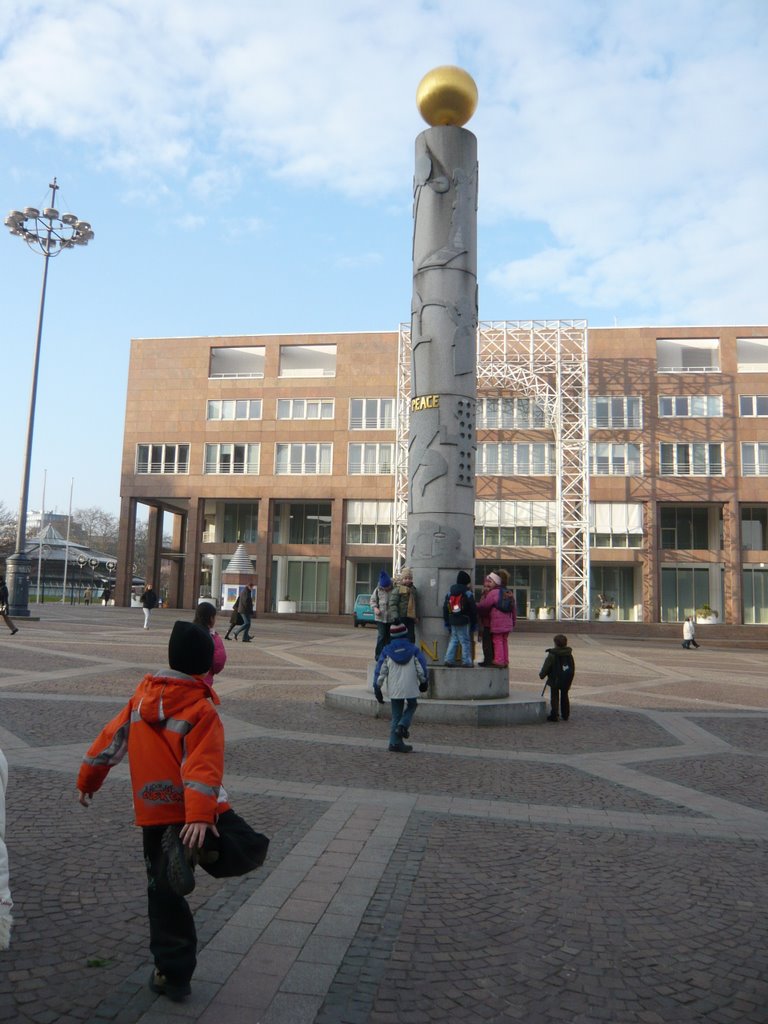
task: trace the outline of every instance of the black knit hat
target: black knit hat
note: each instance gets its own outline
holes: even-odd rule
[[[468,586],[471,582],[471,578],[469,574],[465,571],[459,571],[456,581],[458,585],[463,585]]]
[[[175,623],[169,640],[168,655],[170,669],[189,675],[205,675],[210,669],[213,661],[214,645],[210,632],[193,623],[179,620]]]

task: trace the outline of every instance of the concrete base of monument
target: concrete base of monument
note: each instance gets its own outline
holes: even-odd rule
[[[536,692],[509,692],[507,696],[500,698],[454,699],[440,699],[432,696],[431,691],[419,696],[418,721],[454,725],[497,726],[536,724],[546,721],[547,709],[546,701]],[[328,707],[348,712],[376,717],[389,717],[389,706],[387,701],[383,706],[377,703],[370,687],[361,684],[340,686],[326,692],[325,703]]]

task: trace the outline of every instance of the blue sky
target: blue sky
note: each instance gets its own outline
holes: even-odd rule
[[[46,508],[66,512],[73,478],[75,506],[119,511],[119,473],[129,344],[131,337],[392,329],[409,318],[413,139],[425,127],[414,104],[419,79],[434,66],[458,63],[478,83],[479,107],[468,127],[478,137],[480,319],[587,318],[592,326],[643,324],[768,324],[765,259],[768,219],[768,3],[762,0],[463,0],[285,0],[279,5],[258,0],[0,0],[0,211],[43,205],[54,174],[62,187],[57,206],[93,223],[96,239],[86,248],[66,252],[50,264],[29,505],[38,509],[46,471]],[[0,237],[3,444],[0,448],[0,501],[17,510],[42,264],[17,237]]]

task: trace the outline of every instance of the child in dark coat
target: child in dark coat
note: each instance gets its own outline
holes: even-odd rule
[[[568,720],[570,712],[569,692],[575,673],[575,663],[571,649],[568,645],[567,637],[562,634],[554,635],[554,647],[547,650],[547,655],[539,675],[540,679],[548,678],[546,685],[550,686],[551,700],[551,710],[547,720],[556,723],[561,717],[564,722]]]

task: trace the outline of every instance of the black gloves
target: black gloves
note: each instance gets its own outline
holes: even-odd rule
[[[376,699],[379,704],[384,704],[384,700],[382,692],[380,687],[374,685],[374,692]]]

